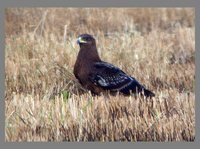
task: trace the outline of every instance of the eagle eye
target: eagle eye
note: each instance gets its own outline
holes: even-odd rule
[[[87,41],[91,40],[91,38],[89,37],[85,37],[86,42]]]

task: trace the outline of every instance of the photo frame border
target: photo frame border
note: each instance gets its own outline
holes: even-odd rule
[[[34,0],[2,0],[0,3],[0,49],[0,112],[0,148],[5,149],[13,149],[11,148],[20,149],[33,149],[37,148],[48,149],[60,148],[91,149],[101,149],[105,147],[110,149],[122,148],[133,148],[133,147],[145,149],[145,148],[152,149],[165,149],[174,148],[178,149],[189,148],[198,148],[200,145],[200,126],[200,108],[200,103],[199,99],[200,95],[200,59],[200,50],[197,48],[200,47],[200,42],[195,42],[195,105],[195,120],[196,118],[195,127],[195,142],[133,142],[5,142],[5,104],[4,100],[5,82],[5,26],[5,8],[12,7],[191,7],[195,8],[195,41],[200,41],[200,0],[47,0],[42,0],[38,1]]]

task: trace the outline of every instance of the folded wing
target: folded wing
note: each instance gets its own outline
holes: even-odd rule
[[[132,77],[131,77],[126,74],[121,70],[113,65],[105,62],[97,62],[94,64],[95,70],[93,74],[90,74],[90,79],[94,84],[103,88],[104,89],[114,91],[119,91],[125,94],[130,94],[130,91],[135,92],[137,91],[135,90],[141,91],[142,88],[145,88],[141,85],[140,85],[138,81]]]

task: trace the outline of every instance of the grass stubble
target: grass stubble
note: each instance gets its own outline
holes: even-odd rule
[[[194,91],[195,83],[195,40],[194,9],[188,8],[107,8],[8,8],[5,12],[5,84],[6,88],[5,93],[5,138],[6,142],[11,141],[194,141],[195,137],[195,95]],[[148,88],[155,92],[156,97],[151,99],[146,99],[140,96],[131,96],[125,97],[120,95],[114,96],[103,96],[94,97],[83,89],[73,75],[73,68],[79,48],[75,43],[77,36],[82,33],[90,33],[96,37],[98,50],[102,59],[114,64],[133,76]]]

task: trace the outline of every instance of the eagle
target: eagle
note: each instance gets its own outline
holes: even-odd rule
[[[133,77],[128,75],[123,71],[119,68],[107,62],[101,60],[98,54],[95,38],[91,35],[87,34],[83,34],[79,35],[77,40],[77,44],[79,44],[80,49],[74,66],[74,70],[73,72],[75,76],[83,87],[88,90],[94,95],[99,95],[104,92],[108,91],[111,93],[117,93],[117,92],[124,95],[130,95],[140,93],[145,96],[147,97],[151,97],[155,96],[155,94],[149,90],[147,89],[142,85]]]

